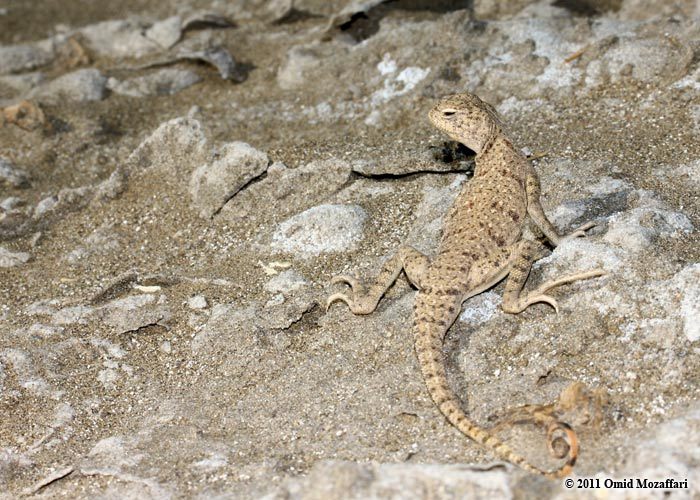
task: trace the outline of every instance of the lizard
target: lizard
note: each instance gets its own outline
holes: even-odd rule
[[[547,251],[543,243],[522,237],[528,217],[538,227],[553,246],[559,245],[564,239],[583,236],[595,223],[587,223],[565,236],[561,236],[546,216],[540,201],[540,182],[534,167],[511,142],[495,109],[474,94],[462,93],[443,97],[428,113],[429,120],[436,128],[476,153],[474,177],[464,184],[444,219],[437,255],[432,259],[410,246],[403,246],[387,261],[371,287],[353,276],[341,275],[332,278],[331,284],[344,283],[350,287],[350,294],[334,293],[327,298],[327,309],[336,301],[345,302],[352,313],[359,315],[371,314],[403,270],[411,284],[418,289],[414,303],[413,328],[415,353],[430,396],[439,410],[460,432],[489,449],[498,457],[533,473],[553,479],[566,476],[572,471],[578,455],[578,439],[569,425],[551,417],[537,423],[548,426],[549,449],[553,451],[552,443],[557,434],[566,436],[568,452],[556,454],[557,458],[568,458],[558,469],[548,471],[535,466],[514,451],[491,431],[478,425],[468,417],[448,384],[442,347],[445,335],[458,316],[464,301],[492,287],[507,277],[501,306],[504,312],[515,314],[536,303],[547,303],[558,312],[558,303],[547,291],[560,285],[607,274],[601,269],[572,274],[545,283],[533,291],[525,292],[524,287],[533,263]]]

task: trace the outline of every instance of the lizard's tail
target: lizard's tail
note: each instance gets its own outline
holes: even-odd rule
[[[552,479],[561,478],[571,473],[578,456],[578,440],[574,431],[569,425],[552,419],[548,429],[549,450],[554,453],[553,445],[557,434],[563,432],[569,448],[566,457],[566,462],[557,470],[547,471],[535,466],[516,453],[506,444],[491,432],[479,426],[469,419],[461,407],[459,401],[448,385],[442,350],[442,339],[445,329],[443,324],[426,322],[416,332],[416,349],[421,369],[431,397],[447,420],[466,436],[489,449],[497,456],[530,472]],[[424,331],[428,329],[436,332]]]

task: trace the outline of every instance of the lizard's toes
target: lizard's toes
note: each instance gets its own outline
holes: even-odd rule
[[[334,276],[331,280],[331,284],[344,283],[348,284],[351,288],[355,288],[359,286],[359,281],[355,278],[348,275],[340,275]]]
[[[558,304],[555,298],[551,296],[544,294],[538,294],[529,296],[526,303],[526,307],[536,303],[546,303],[553,307],[556,313],[558,313]]]
[[[566,239],[581,237],[586,237],[586,231],[596,226],[596,223],[591,221],[577,228],[568,235],[567,235]]]
[[[326,306],[326,312],[334,302],[339,301],[345,302],[348,306],[352,308],[352,303],[351,299],[342,293],[335,293],[330,296],[327,301]]]

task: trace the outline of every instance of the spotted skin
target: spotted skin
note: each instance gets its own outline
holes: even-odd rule
[[[546,427],[551,450],[553,440],[563,435],[569,447],[565,462],[556,470],[546,471],[531,464],[492,433],[471,421],[448,384],[442,347],[444,336],[459,314],[464,301],[506,279],[502,309],[508,313],[518,313],[537,302],[548,303],[557,310],[556,299],[544,293],[556,286],[605,274],[601,269],[566,276],[546,283],[531,292],[522,291],[532,265],[544,252],[543,244],[523,238],[522,232],[528,218],[536,224],[553,245],[559,245],[564,238],[584,236],[591,224],[586,224],[565,237],[560,235],[545,215],[540,202],[540,184],[534,168],[504,134],[502,124],[494,108],[473,94],[464,93],[444,97],[429,113],[429,119],[437,128],[476,153],[475,176],[463,187],[446,217],[437,254],[432,260],[411,247],[403,247],[387,262],[372,286],[367,288],[358,280],[349,276],[337,276],[331,282],[351,285],[351,296],[338,292],[329,297],[328,306],[337,301],[344,301],[354,314],[369,314],[375,310],[380,299],[403,270],[412,284],[419,289],[415,299],[413,328],[416,355],[430,396],[445,418],[465,435],[491,450],[495,455],[528,471],[551,478],[563,477],[571,472],[578,455],[578,441],[575,433],[568,425],[553,418],[537,422]]]

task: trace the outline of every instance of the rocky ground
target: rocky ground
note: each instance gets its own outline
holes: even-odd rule
[[[529,286],[558,275],[602,266],[609,275],[556,289],[560,312],[539,304],[514,317],[499,310],[502,285],[469,300],[444,342],[451,381],[469,414],[487,427],[512,420],[512,408],[542,403],[577,428],[582,452],[574,478],[686,480],[689,488],[670,491],[670,498],[700,497],[700,211],[700,9],[694,1],[608,0],[487,1],[206,0],[99,2],[90,1],[8,0],[0,8],[0,497],[135,498],[598,498],[602,491],[573,489],[496,462],[490,453],[462,436],[442,418],[427,395],[413,351],[410,327],[414,291],[402,277],[372,316],[353,316],[342,303],[325,310],[331,276],[342,273],[371,277],[403,242],[431,254],[439,238],[442,217],[473,168],[471,154],[431,129],[425,113],[441,95],[469,89],[493,104],[542,177],[544,208],[562,232],[591,220],[598,223],[587,238],[564,243],[535,266]],[[555,468],[540,428],[505,424],[500,432],[515,448],[543,467]],[[609,498],[666,498],[664,489],[607,491]]]

